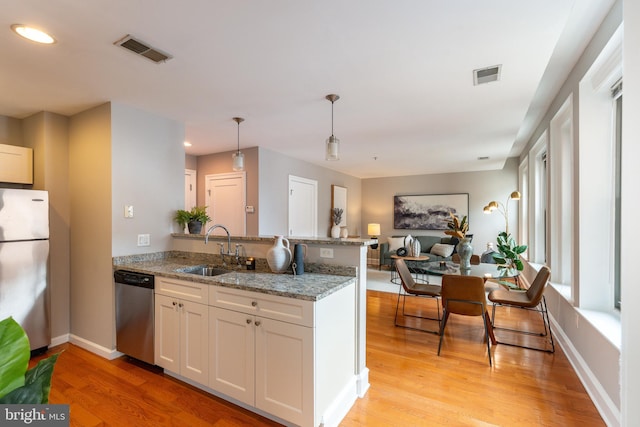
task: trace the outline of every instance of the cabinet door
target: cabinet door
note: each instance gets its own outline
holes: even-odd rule
[[[314,425],[313,346],[313,328],[306,327],[269,319],[256,317],[256,384],[255,407],[299,425]]]
[[[181,369],[179,374],[205,386],[208,382],[208,307],[205,305],[181,300],[179,302],[181,314],[180,318],[181,324],[180,363]]]
[[[209,387],[213,389],[252,406],[254,405],[254,372],[255,335],[254,316],[230,310],[213,307],[209,307],[210,332],[209,337],[210,353],[210,364]]]
[[[163,295],[155,294],[155,364],[175,373],[180,373],[179,359],[180,347],[180,314],[177,300]]]

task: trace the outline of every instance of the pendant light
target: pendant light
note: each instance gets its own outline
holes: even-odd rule
[[[335,161],[339,160],[339,139],[334,136],[333,131],[333,106],[334,102],[341,98],[337,95],[333,94],[326,95],[327,100],[331,101],[332,107],[332,115],[331,113],[332,121],[332,133],[330,137],[326,141],[326,160],[331,161]]]
[[[233,163],[233,171],[244,171],[244,154],[240,151],[239,146],[239,131],[240,123],[244,121],[244,119],[240,117],[234,117],[233,119],[238,125],[237,149],[237,151],[232,155]]]

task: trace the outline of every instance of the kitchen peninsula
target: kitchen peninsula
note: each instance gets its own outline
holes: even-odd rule
[[[362,359],[363,369],[357,369],[359,340],[353,337],[364,337],[364,323],[359,322],[359,308],[365,306],[360,291],[366,296],[366,246],[371,241],[359,239],[290,239],[291,243],[305,243],[308,247],[304,275],[269,273],[264,258],[274,239],[258,237],[232,237],[233,243],[242,245],[242,253],[257,260],[255,272],[246,270],[244,264],[220,255],[217,244],[204,245],[204,236],[175,234],[174,252],[114,258],[114,267],[150,273],[156,275],[156,363],[178,378],[278,421],[296,425],[338,425],[357,397],[364,395],[368,386],[366,367]],[[232,272],[211,277],[189,273],[189,266],[212,265],[220,267],[223,261]],[[175,337],[166,332],[187,321],[174,314],[176,304],[182,307],[192,326],[199,323],[202,328],[189,332],[181,325],[182,335]],[[332,252],[333,259],[318,256],[322,246],[324,256]],[[189,349],[180,355],[176,348]],[[215,240],[228,237],[211,236]],[[198,342],[209,343],[198,347]]]

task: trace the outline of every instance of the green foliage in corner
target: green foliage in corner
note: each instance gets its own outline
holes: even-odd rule
[[[514,238],[509,234],[502,232],[497,237],[497,248],[498,252],[493,253],[492,255],[497,264],[499,270],[504,270],[515,269],[522,272],[524,265],[519,256],[526,251],[527,247],[526,245],[517,245]]]
[[[53,370],[59,354],[54,355],[42,360],[34,367],[27,370],[30,357],[30,347],[27,335],[22,328],[12,317],[0,321],[0,369],[0,404],[44,404],[48,403],[51,381]]]

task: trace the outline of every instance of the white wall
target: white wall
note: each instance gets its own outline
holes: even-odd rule
[[[609,425],[635,425],[640,418],[621,416],[620,407],[627,397],[620,394],[620,360],[627,357],[620,350],[620,325],[616,323],[615,315],[578,308],[580,294],[570,295],[570,286],[554,286],[547,287],[546,296],[558,340],[602,416]],[[588,118],[588,109],[582,110],[579,87],[581,81],[622,21],[622,1],[617,1],[586,48],[554,99],[541,122],[537,127],[521,155],[526,155],[541,135],[549,129],[550,122],[569,96],[573,95],[573,206],[574,236],[572,249],[574,264],[571,287],[582,287],[591,277],[581,276],[581,263],[595,264],[598,260],[587,251],[581,249],[600,234],[592,232],[593,223],[582,221],[593,217],[579,209],[592,197],[580,199],[580,193],[598,191],[598,185],[590,185],[589,168],[595,171],[592,165],[586,165],[592,156],[580,155],[580,150],[589,150],[589,138],[579,134],[585,127],[580,125],[580,118]],[[626,199],[636,198],[632,189],[635,185],[627,186]],[[625,115],[627,100],[627,72],[624,76],[625,86]],[[603,248],[599,246],[590,252],[603,254]],[[633,286],[635,280],[627,280],[623,282]],[[638,375],[632,383],[637,387]],[[622,155],[626,158],[632,153],[626,152]],[[558,209],[558,206],[550,206],[549,210]],[[581,182],[581,176],[588,176]],[[605,255],[609,248],[604,248]],[[635,209],[634,218],[638,215]],[[558,249],[551,247],[550,251]],[[626,268],[632,268],[629,263]]]
[[[636,225],[640,204],[637,194],[637,187],[640,180],[640,168],[636,165],[640,155],[640,122],[638,118],[640,114],[640,3],[636,0],[624,0],[624,38],[623,53],[624,59],[623,138],[624,144],[622,166],[623,188],[627,188],[622,207],[623,222],[622,257],[622,299],[629,302],[623,306],[622,315],[621,387],[622,401],[621,413],[622,425],[630,427],[636,425],[640,419],[640,344],[640,310],[634,309],[634,302],[640,300],[640,290],[636,265],[640,256],[638,245],[640,241],[640,228]]]
[[[505,204],[511,192],[518,189],[518,166],[516,158],[510,158],[502,170],[491,171],[410,176],[364,179],[362,185],[362,229],[366,231],[367,223],[381,223],[381,243],[390,235],[435,235],[446,237],[442,231],[414,230],[397,230],[393,228],[393,196],[398,195],[409,195],[455,193],[469,193],[469,232],[474,235],[472,245],[476,254],[480,254],[485,251],[487,242],[493,242],[495,247],[496,236],[505,228],[504,218],[498,211],[490,215],[483,214],[483,207],[493,200]],[[509,201],[510,233],[518,240],[517,227],[518,201]]]
[[[318,181],[318,237],[328,237],[330,233],[331,221],[330,213],[331,205],[331,185],[339,185],[347,188],[347,222],[350,235],[363,235],[361,225],[361,180],[357,178],[289,157],[279,153],[259,147],[259,234],[263,236],[270,235],[288,235],[288,198],[289,174]]]
[[[184,204],[184,125],[122,104],[112,103],[111,115],[112,125],[112,226],[112,255],[116,256],[165,251],[170,249],[171,245],[170,233],[174,231],[173,215],[177,209],[182,209]],[[137,246],[137,234],[150,234],[150,246]],[[124,218],[124,205],[134,206],[134,218]]]

